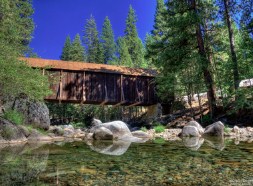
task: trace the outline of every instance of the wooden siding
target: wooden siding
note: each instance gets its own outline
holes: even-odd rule
[[[47,69],[45,75],[48,75],[50,83],[50,87],[53,92],[53,94],[45,98],[48,102],[49,101],[72,102],[73,103],[101,104],[120,105],[151,105],[157,103],[157,98],[155,93],[155,89],[154,78],[152,77],[133,76],[107,73],[86,71],[81,72],[79,71],[63,70]]]

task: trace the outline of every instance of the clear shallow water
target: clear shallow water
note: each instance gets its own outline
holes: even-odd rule
[[[253,185],[253,143],[242,143],[235,145],[233,141],[226,141],[221,143],[209,141],[205,141],[197,151],[184,146],[188,143],[181,141],[175,141],[165,142],[161,140],[156,140],[156,143],[150,142],[140,144],[132,143],[115,143],[113,146],[111,142],[95,143],[91,147],[84,142],[80,142],[49,144],[30,144],[14,146],[0,146],[0,185],[97,185],[99,186],[124,185],[182,185]]]

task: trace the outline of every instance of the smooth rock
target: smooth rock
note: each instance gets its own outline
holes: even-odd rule
[[[113,138],[113,133],[107,128],[103,127],[99,127],[99,128],[95,130],[93,134],[93,138],[96,140],[112,140]]]
[[[202,135],[204,133],[204,129],[203,128],[198,122],[194,121],[191,121],[187,123],[186,126],[193,126],[197,128],[199,134]]]
[[[148,134],[145,132],[138,130],[140,131],[136,131],[132,132],[132,134],[134,137],[143,138],[150,138],[149,134]]]
[[[206,127],[204,132],[204,136],[216,136],[223,137],[224,135],[224,128],[225,128],[223,123],[219,121],[217,122],[216,122]]]
[[[199,129],[198,131],[197,127],[193,126],[185,126],[182,130],[182,131],[179,135],[183,137],[200,137],[201,135],[199,133]]]

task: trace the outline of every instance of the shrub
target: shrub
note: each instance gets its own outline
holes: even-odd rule
[[[160,133],[165,131],[165,127],[162,125],[158,125],[154,127],[154,129],[156,133]]]
[[[18,125],[19,125],[23,124],[24,120],[24,118],[23,114],[22,114],[19,112],[15,110],[10,110],[12,109],[8,110],[4,113],[3,117],[8,120]]]
[[[3,127],[3,129],[1,131],[1,135],[4,139],[8,140],[12,138],[11,137],[15,134],[14,133],[13,129],[9,126],[7,126]]]
[[[141,131],[146,132],[147,132],[147,128],[145,127],[141,127]]]

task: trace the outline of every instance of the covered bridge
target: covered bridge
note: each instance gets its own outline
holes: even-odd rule
[[[27,62],[31,66],[35,68],[42,68],[43,74],[48,76],[50,81],[50,87],[53,92],[53,94],[44,99],[51,102],[61,102],[76,103],[109,105],[144,106],[153,105],[157,103],[157,97],[155,91],[155,85],[154,78],[156,74],[156,71],[147,69],[135,68],[131,68],[111,65],[90,63],[53,60],[34,58],[22,58],[22,60]]]

